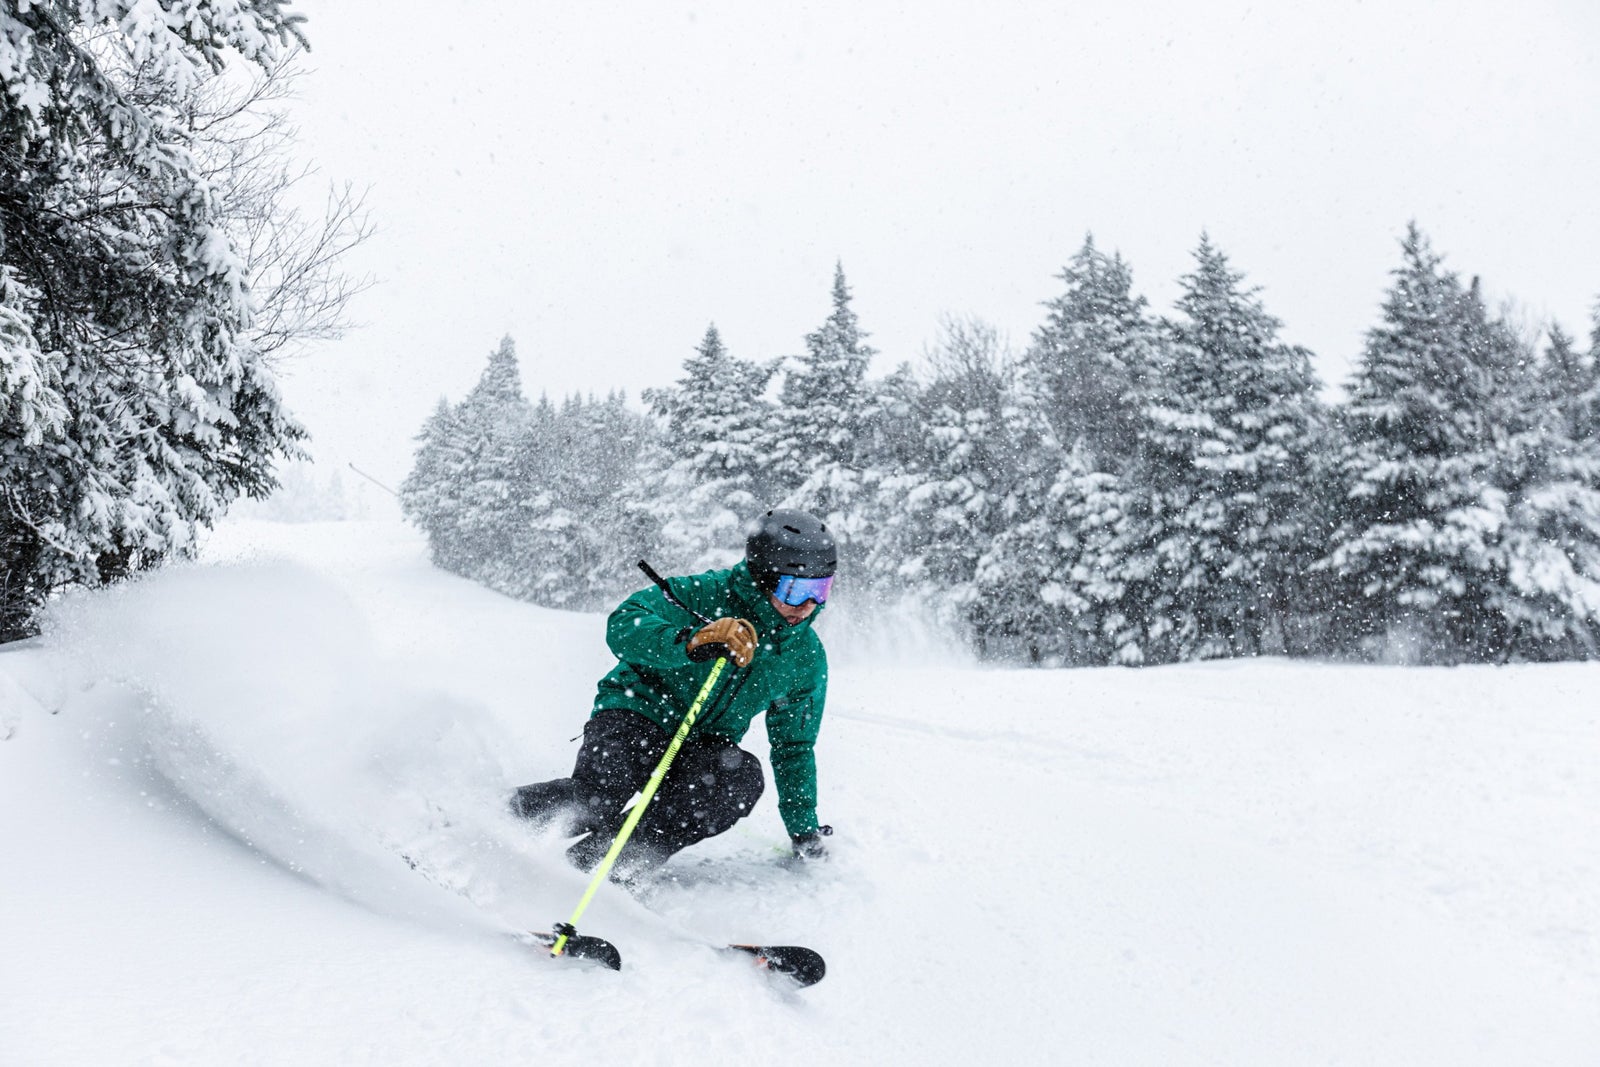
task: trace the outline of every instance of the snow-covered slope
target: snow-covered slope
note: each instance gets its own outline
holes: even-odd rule
[[[4,1064],[607,1063],[1592,1064],[1600,1061],[1600,669],[1588,665],[1412,671],[1264,661],[1140,671],[996,671],[935,655],[887,660],[849,626],[848,589],[824,627],[835,668],[820,756],[824,818],[838,827],[834,862],[818,872],[787,872],[772,862],[783,834],[770,794],[742,827],[673,861],[682,878],[644,905],[604,890],[582,925],[619,943],[628,966],[619,974],[545,962],[503,935],[566,918],[585,882],[560,862],[560,843],[530,834],[501,811],[509,787],[567,772],[595,680],[608,664],[601,619],[516,604],[431,569],[415,535],[393,524],[238,525],[217,533],[202,564],[61,604],[44,639],[0,650],[0,1055]],[[772,989],[695,939],[809,942],[829,957],[829,978],[801,994]]]

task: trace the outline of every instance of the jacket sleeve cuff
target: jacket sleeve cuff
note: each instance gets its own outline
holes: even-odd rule
[[[786,830],[792,839],[803,835],[816,833],[820,825],[814,808],[804,813],[792,814],[781,812]]]

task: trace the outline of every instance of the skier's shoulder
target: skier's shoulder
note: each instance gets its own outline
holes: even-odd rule
[[[666,577],[665,582],[674,597],[698,611],[708,614],[705,605],[724,599],[731,571],[726,569]],[[659,613],[669,602],[663,591],[652,584],[640,588],[623,600],[618,609],[644,609]]]
[[[702,613],[714,617],[729,613],[733,587],[734,572],[732,567],[673,577],[667,581],[678,597]]]

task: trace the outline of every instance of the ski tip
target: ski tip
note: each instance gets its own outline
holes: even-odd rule
[[[619,950],[610,942],[598,937],[573,933],[567,936],[567,940],[560,955],[555,957],[596,962],[611,970],[619,971],[623,968]],[[553,949],[558,939],[557,934],[541,931],[530,931],[525,936],[542,947]]]
[[[801,987],[808,987],[821,981],[826,973],[826,965],[822,956],[814,950],[801,946],[768,946],[736,944],[728,946],[728,950],[749,956],[757,968],[787,979]]]

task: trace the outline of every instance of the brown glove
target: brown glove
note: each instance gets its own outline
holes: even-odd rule
[[[690,659],[697,662],[720,657],[730,658],[739,668],[747,667],[755,654],[758,637],[756,629],[750,621],[740,618],[729,617],[716,620],[700,628],[688,639],[687,654]]]

